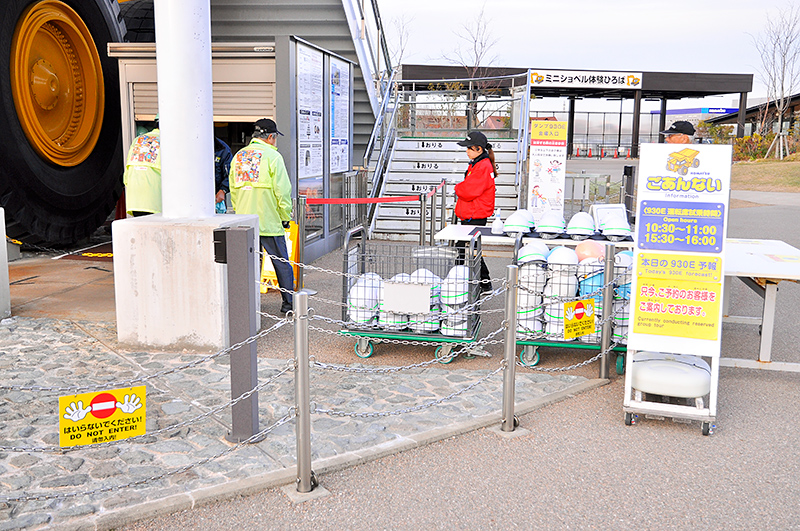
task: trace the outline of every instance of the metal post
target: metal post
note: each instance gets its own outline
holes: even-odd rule
[[[257,334],[255,283],[257,283],[254,252],[255,230],[251,227],[228,227],[214,230],[215,248],[215,262],[227,264],[229,339],[231,344],[237,344]],[[257,344],[253,341],[230,352],[231,388],[231,400],[235,399],[255,388],[258,382],[257,369]],[[225,438],[232,442],[240,442],[249,438],[258,432],[258,396],[257,392],[232,406],[232,429]]]
[[[430,212],[430,231],[428,236],[429,240],[429,245],[432,246],[434,245],[435,226],[436,220],[436,209],[437,191],[433,191],[435,192],[431,195]]]
[[[296,286],[296,291],[304,291],[311,295],[315,295],[318,291],[304,287],[304,259],[305,237],[306,230],[305,228],[306,218],[307,198],[303,195],[298,196],[298,202],[297,225],[298,223],[297,254],[298,270]]]
[[[313,473],[311,469],[311,449],[310,438],[311,434],[310,409],[308,334],[308,293],[298,291],[294,294],[295,350],[296,369],[295,374],[296,412],[297,490],[301,493],[309,493],[313,488]]]
[[[440,209],[440,230],[444,229],[446,225],[446,208],[447,194],[446,196],[447,189],[447,185],[446,180],[442,185],[441,193],[442,197]]]
[[[615,253],[615,245],[611,243],[606,245],[605,252],[605,258],[603,300],[603,325],[601,335],[601,350],[602,354],[601,358],[599,378],[605,379],[609,378],[608,359],[607,351],[611,345],[613,302],[614,288],[613,283],[614,275]]]
[[[508,264],[506,277],[505,318],[507,325],[505,336],[505,362],[503,392],[503,405],[501,430],[507,432],[515,431],[515,416],[514,412],[515,402],[515,366],[517,315],[517,300],[518,266]]]
[[[426,236],[426,221],[425,217],[427,208],[427,199],[426,194],[420,194],[420,234],[419,245],[425,245]]]

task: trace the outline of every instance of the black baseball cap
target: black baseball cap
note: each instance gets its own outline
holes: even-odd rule
[[[458,145],[464,147],[475,146],[479,146],[486,149],[488,142],[486,136],[482,133],[478,131],[472,131],[466,136],[465,140],[457,142]]]
[[[695,133],[695,129],[691,123],[687,121],[675,121],[667,130],[659,132],[660,134],[667,135],[677,134],[694,135]]]
[[[276,134],[283,136],[283,134],[279,131],[278,131],[276,123],[271,119],[263,118],[256,121],[254,125],[256,132],[267,134]]]

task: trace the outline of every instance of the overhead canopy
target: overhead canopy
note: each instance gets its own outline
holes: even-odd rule
[[[690,73],[668,72],[635,72],[640,78],[640,82],[634,86],[607,87],[541,85],[533,84],[532,93],[540,97],[618,98],[623,97],[633,97],[635,92],[639,90],[641,98],[675,99],[690,98],[699,98],[723,94],[746,93],[752,90],[753,74]],[[413,65],[402,65],[402,85],[405,90],[414,89],[420,91],[427,90],[427,83],[416,84],[416,82],[452,80],[479,77],[523,76],[528,72],[528,68],[494,67],[467,68],[457,65]],[[600,73],[613,74],[630,74],[626,71],[580,71],[557,69],[542,69],[541,72],[572,74],[580,72],[589,76]],[[501,80],[497,82],[499,88],[506,88],[512,85],[511,80]]]

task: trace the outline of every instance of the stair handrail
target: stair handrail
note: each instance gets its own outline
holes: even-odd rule
[[[522,197],[526,187],[522,186],[524,165],[528,154],[528,139],[530,123],[531,75],[529,71],[527,76],[525,94],[520,110],[520,123],[518,128],[517,151],[515,174],[515,186],[518,191],[518,206],[525,207],[525,199]]]
[[[380,152],[376,161],[375,170],[371,178],[372,187],[370,197],[378,197],[383,191],[384,178],[391,159],[390,152],[393,152],[393,148],[396,137],[396,117],[398,106],[399,92],[396,92],[394,97],[395,101],[388,123],[388,127],[382,139]],[[367,218],[371,228],[374,216],[377,211],[377,204],[371,204],[368,209]]]
[[[395,78],[397,74],[397,68],[391,71],[389,79],[386,85],[386,91],[382,93],[382,101],[378,111],[373,129],[364,154],[364,167],[367,168],[376,142],[383,125],[387,106],[391,96],[394,95],[396,99],[398,92],[395,88]],[[383,85],[382,81],[379,85]]]

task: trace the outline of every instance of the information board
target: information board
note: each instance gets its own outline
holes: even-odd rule
[[[296,56],[297,66],[297,99],[298,155],[297,168],[298,178],[313,177],[322,175],[323,161],[323,126],[324,88],[323,53],[309,46],[298,43]]]
[[[634,278],[631,294],[631,329],[628,339],[629,349],[709,356],[719,356],[720,346],[722,307],[721,302],[724,277],[724,245],[726,233],[732,150],[730,146],[705,145],[643,144],[641,148],[638,185],[636,245],[634,251]]]
[[[349,148],[350,128],[350,64],[331,56],[330,63],[330,160],[330,173],[340,173],[350,170]]]
[[[530,143],[527,209],[532,213],[537,223],[545,212],[552,210],[557,211],[563,214],[564,204],[565,172],[567,152],[567,122],[563,122],[544,120],[531,120],[530,131],[531,138]]]

